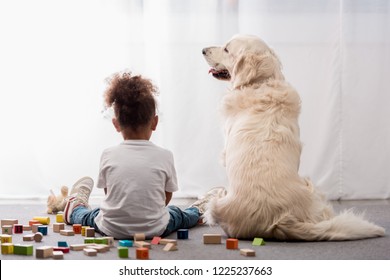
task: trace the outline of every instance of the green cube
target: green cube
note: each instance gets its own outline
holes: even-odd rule
[[[253,242],[252,243],[253,246],[260,246],[265,245],[265,240],[264,242],[263,238],[254,238]]]
[[[14,247],[14,254],[17,255],[33,255],[33,245],[25,245],[15,244]]]
[[[128,248],[126,247],[118,247],[118,254],[119,258],[128,258]]]

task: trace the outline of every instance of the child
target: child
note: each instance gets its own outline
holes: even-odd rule
[[[73,187],[64,211],[64,219],[67,224],[80,224],[94,227],[96,231],[103,235],[112,236],[117,239],[129,239],[136,233],[143,233],[149,238],[156,236],[164,237],[181,228],[191,228],[197,224],[207,202],[219,189],[211,190],[203,199],[196,202],[184,211],[175,206],[167,206],[172,197],[172,193],[178,190],[176,174],[173,157],[171,152],[155,145],[149,140],[158,123],[158,117],[156,113],[155,86],[148,80],[140,76],[133,76],[129,73],[114,74],[104,95],[106,106],[113,108],[115,116],[112,120],[115,129],[122,134],[124,141],[119,145],[106,149],[101,156],[100,169],[98,178],[97,187],[104,189],[106,195],[99,208],[91,210],[88,204],[88,200],[94,183],[92,179],[88,177],[81,178]]]

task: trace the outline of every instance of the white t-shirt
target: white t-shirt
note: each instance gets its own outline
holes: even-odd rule
[[[101,204],[99,213],[95,219],[95,222],[100,230],[107,235],[120,239],[130,238],[136,233],[143,233],[148,237],[159,236],[164,232],[169,221],[169,214],[165,204],[165,191],[170,192],[178,191],[176,172],[174,166],[173,156],[171,152],[157,146],[151,142],[146,140],[126,140],[119,145],[105,150],[101,157],[100,170],[97,184],[97,188],[107,188],[107,194]]]

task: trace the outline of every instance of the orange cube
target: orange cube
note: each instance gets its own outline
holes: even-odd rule
[[[142,248],[137,248],[136,251],[136,258],[138,259],[142,259],[144,260],[149,259],[149,249],[144,247],[140,247]]]
[[[73,224],[73,230],[75,234],[81,234],[82,232],[82,225],[80,224]]]
[[[238,239],[230,238],[226,240],[226,249],[238,249]]]

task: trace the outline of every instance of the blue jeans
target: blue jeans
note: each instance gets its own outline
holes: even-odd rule
[[[179,207],[171,205],[167,207],[170,215],[170,219],[165,231],[164,232],[161,236],[161,237],[165,237],[179,229],[188,229],[197,225],[198,221],[200,217],[199,210],[198,208],[192,207],[182,210]]]
[[[196,225],[197,225],[200,216],[198,208],[192,207],[182,210],[176,206],[171,205],[167,207],[169,212],[170,216],[169,222],[166,228],[161,237],[165,237],[179,229],[188,229]],[[100,208],[96,208],[92,210],[90,210],[83,206],[79,206],[74,209],[71,215],[70,220],[71,224],[80,224],[84,226],[89,226],[94,227],[97,232],[103,235],[106,235],[102,232],[101,232],[94,221],[95,217],[99,214]]]

